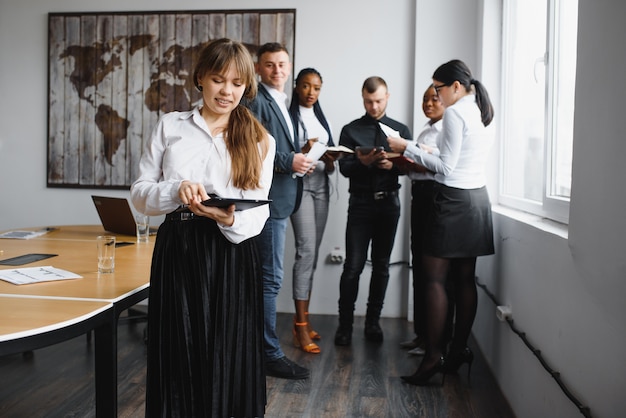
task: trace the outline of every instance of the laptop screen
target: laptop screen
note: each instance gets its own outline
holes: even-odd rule
[[[109,232],[126,235],[136,236],[136,227],[133,212],[127,199],[123,198],[99,196],[91,196],[99,216],[104,229]],[[150,232],[153,233],[153,227]]]

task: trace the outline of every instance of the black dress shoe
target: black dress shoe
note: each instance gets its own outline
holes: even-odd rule
[[[334,341],[335,345],[340,346],[348,346],[351,344],[352,330],[352,329],[345,328],[339,327],[336,332]]]
[[[285,356],[277,359],[266,361],[265,367],[266,375],[281,378],[299,380],[308,378],[310,374],[308,369],[300,366],[289,359]]]
[[[469,382],[470,376],[471,368],[474,358],[473,353],[469,347],[465,347],[465,348],[459,351],[451,351],[448,355],[445,364],[445,372],[451,374],[456,373],[463,364],[466,363],[468,364],[468,368],[467,377]]]
[[[383,332],[377,321],[370,323],[365,323],[364,333],[365,339],[371,341],[375,342],[379,342],[383,341]]]
[[[436,374],[441,373],[442,377],[441,386],[443,386],[445,379],[445,362],[443,357],[441,357],[438,362],[433,365],[428,369],[416,371],[413,375],[405,376],[400,376],[404,381],[410,384],[418,386],[423,386],[428,385],[431,378]]]
[[[424,344],[422,337],[417,336],[413,339],[408,341],[405,341],[400,343],[400,347],[406,349],[410,349],[408,350],[414,349]]]

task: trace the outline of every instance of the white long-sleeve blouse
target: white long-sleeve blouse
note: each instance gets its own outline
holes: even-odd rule
[[[261,189],[243,190],[235,187],[230,180],[231,170],[231,160],[222,134],[212,136],[198,108],[191,111],[167,113],[160,118],[144,148],[140,162],[139,178],[131,185],[131,201],[137,210],[148,215],[159,215],[172,212],[182,204],[177,191],[184,180],[203,184],[207,192],[230,198],[259,199],[267,199],[272,182],[274,157],[276,149],[275,139],[268,134],[270,146],[263,162]],[[233,226],[218,225],[223,235],[232,243],[239,243],[260,233],[269,215],[269,205],[264,205],[235,213]]]
[[[439,155],[430,154],[418,148],[414,150],[414,160],[435,173],[435,180],[448,186],[463,189],[473,189],[483,187],[486,183],[486,162],[493,140],[493,134],[482,123],[480,110],[476,103],[474,94],[470,94],[460,99],[453,105],[446,108],[443,118],[442,131],[438,138]]]
[[[409,141],[403,155],[417,162],[419,157],[416,156],[421,144],[427,145],[432,149],[432,153],[439,156],[439,151],[437,142],[439,134],[441,133],[442,121],[441,119],[434,123],[427,122],[415,141]],[[413,180],[434,180],[434,173],[430,172],[423,173],[411,171],[406,174]]]

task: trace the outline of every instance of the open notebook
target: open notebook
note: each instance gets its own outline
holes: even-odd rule
[[[91,195],[92,199],[94,203],[102,224],[105,230],[112,233],[136,236],[136,226],[133,212],[129,204],[127,199],[114,197],[95,196]],[[158,228],[154,227],[150,227],[150,235],[156,234]]]

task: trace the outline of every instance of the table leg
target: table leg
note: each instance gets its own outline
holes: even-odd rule
[[[96,409],[96,417],[100,418],[105,417],[117,417],[117,319],[112,310],[110,316],[110,320],[95,329],[95,367]]]

